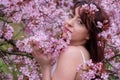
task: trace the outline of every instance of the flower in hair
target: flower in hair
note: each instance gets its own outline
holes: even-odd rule
[[[97,22],[97,27],[103,29],[103,30],[107,30],[109,27],[109,21],[107,20],[102,21],[104,22],[98,21]]]
[[[102,22],[98,21],[97,22],[97,26],[98,28],[102,28],[103,24]]]
[[[93,14],[98,11],[100,10],[95,6],[97,5],[90,3],[92,4],[86,4],[82,5],[81,9],[85,10],[86,11],[91,14]]]

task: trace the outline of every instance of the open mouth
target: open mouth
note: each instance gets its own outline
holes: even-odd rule
[[[73,33],[66,27],[69,25],[65,25],[63,29],[63,33],[64,31],[65,33],[68,32]]]
[[[69,29],[68,30],[65,26],[62,33],[62,39],[63,37],[64,41],[67,41],[69,38],[71,33],[72,33]]]

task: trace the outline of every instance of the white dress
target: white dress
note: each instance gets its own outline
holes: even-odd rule
[[[57,65],[57,60],[52,67],[51,71],[51,75],[52,77],[55,70]]]

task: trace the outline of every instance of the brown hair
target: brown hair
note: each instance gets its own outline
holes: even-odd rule
[[[90,36],[89,36],[90,38],[87,42],[85,46],[89,52],[90,53],[90,57],[93,61],[94,62],[100,62],[104,57],[104,46],[98,46],[98,41],[100,41],[100,37],[99,39],[97,35],[104,30],[108,29],[109,23],[109,18],[105,11],[97,5],[96,4],[92,2],[92,4],[96,5],[96,7],[100,10],[94,13],[96,14],[92,17],[88,16],[88,13],[84,12],[86,11],[83,11],[79,13],[81,20],[85,25],[89,32]],[[80,7],[85,4],[91,4],[91,2],[88,2],[84,0],[82,1],[77,1],[74,6],[73,9],[73,13],[75,13],[75,9],[76,7]],[[102,28],[98,28],[97,25],[97,21],[99,21],[103,23],[103,27]],[[106,23],[103,22],[106,20],[108,20],[108,22]],[[105,45],[105,41],[103,41],[104,43]]]

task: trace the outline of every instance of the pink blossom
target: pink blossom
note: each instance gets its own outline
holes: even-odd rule
[[[81,74],[82,79],[86,80],[90,80],[95,78],[95,73],[97,73],[92,70],[89,70],[88,72],[82,75]]]
[[[85,10],[89,12],[90,14],[94,14],[96,12],[100,10],[95,6],[97,5],[95,5],[91,3],[92,4],[86,4],[82,5],[81,9],[79,10]]]
[[[13,75],[12,74],[8,74],[7,77],[8,79],[6,80],[13,80]]]
[[[0,0],[0,4],[2,4],[5,6],[5,10],[3,10],[6,15],[7,20],[9,20],[9,19],[14,23],[23,23],[26,29],[25,32],[26,32],[25,36],[27,36],[25,39],[16,41],[16,46],[19,50],[21,52],[31,53],[33,50],[33,49],[30,43],[32,40],[33,42],[36,41],[37,43],[37,48],[41,48],[43,49],[45,54],[50,53],[52,53],[54,57],[58,56],[61,50],[65,48],[70,42],[71,36],[68,31],[67,36],[67,38],[66,43],[61,37],[62,29],[64,22],[63,22],[68,14],[70,14],[66,11],[69,11],[72,4],[72,0],[60,0],[60,6],[57,6],[58,4],[53,1],[55,0]],[[109,29],[100,33],[98,36],[101,36],[106,39],[107,43],[105,46],[105,53],[106,51],[105,58],[108,59],[109,59],[117,54],[120,54],[120,19],[119,15],[120,17],[119,11],[120,13],[120,5],[119,7],[120,1],[118,0],[103,0],[99,1],[100,6],[103,7],[105,11],[109,14],[110,18],[110,25],[111,25]],[[27,76],[29,79],[30,80],[39,80],[40,78],[40,73],[36,70],[39,69],[36,65],[35,61],[25,57],[17,56],[13,55],[8,57],[10,57],[10,58],[13,62],[18,64],[23,63],[19,68],[20,74],[18,79],[21,80],[23,79],[23,75]],[[86,67],[87,65],[89,69],[87,71],[89,72],[83,72],[82,76],[84,80],[90,80],[93,78],[95,78],[95,75],[102,77],[100,78],[102,79],[94,79],[97,80],[105,79],[103,80],[108,80],[108,74],[109,73],[101,72],[102,67],[102,63],[95,63],[97,64],[92,63],[92,60],[91,60],[86,63]],[[14,30],[13,29],[10,25],[6,23],[4,28],[3,30],[3,26],[0,23],[0,37],[2,36],[7,40],[13,39],[12,38]],[[83,8],[90,11],[93,14],[100,10],[93,4],[86,4],[81,6],[83,7]],[[116,76],[119,76],[120,74],[119,65],[120,67],[119,62],[116,62],[115,59],[109,62],[115,67],[110,70],[117,72]],[[100,28],[104,25],[99,21],[97,22],[98,26],[96,26]],[[78,70],[82,69],[83,67],[84,66],[79,66]],[[107,47],[108,44],[114,47],[110,48],[112,47]],[[13,77],[10,75],[8,74],[8,77]],[[113,50],[115,47],[116,51]],[[10,70],[12,70],[11,67]],[[11,78],[10,78],[11,80],[13,79]]]
[[[2,28],[2,24],[4,24],[0,22],[0,37],[1,37],[3,33]]]
[[[23,80],[23,75],[19,75],[18,78],[18,80]]]
[[[102,28],[103,24],[99,21],[97,21],[97,26],[98,28]]]
[[[1,29],[0,32],[0,37],[1,37],[3,33]]]
[[[101,78],[104,80],[108,80],[109,75],[106,73],[102,73]]]
[[[10,40],[12,38],[14,30],[13,27],[12,27],[8,24],[5,25],[6,27],[4,31],[4,38],[8,40]]]
[[[13,47],[9,47],[8,50],[8,51],[12,51],[13,49]]]
[[[115,54],[112,50],[113,49],[107,48],[105,50],[105,55],[104,55],[106,59],[108,59],[116,55]]]

